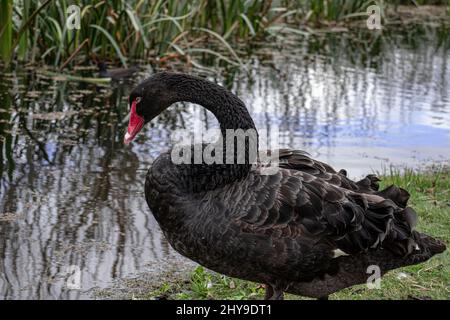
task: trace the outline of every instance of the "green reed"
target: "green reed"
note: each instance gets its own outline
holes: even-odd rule
[[[236,43],[271,36],[284,36],[288,34],[306,36],[311,33],[310,24],[320,27],[323,23],[349,20],[355,18],[365,19],[364,15],[368,6],[375,3],[385,4],[385,1],[356,0],[203,0],[72,0],[0,0],[0,56],[8,63],[15,49],[20,60],[31,61],[39,60],[44,63],[65,67],[72,61],[95,59],[118,59],[125,67],[129,58],[147,59],[168,56],[182,57],[188,60],[194,55],[212,55],[219,59],[239,65],[241,62],[236,51]],[[74,4],[81,8],[81,28],[71,30],[65,25],[68,18],[67,8]]]
[[[13,22],[12,18],[13,14],[13,0],[1,0],[0,3],[0,57],[6,61],[9,61],[11,52],[12,42],[12,38]]]

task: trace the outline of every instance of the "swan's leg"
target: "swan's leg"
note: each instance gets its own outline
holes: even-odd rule
[[[323,296],[321,297],[320,297],[316,300],[327,300],[330,298],[327,296]]]
[[[267,300],[271,299],[271,298],[273,295],[274,294],[274,290],[272,286],[267,284],[265,286],[265,295],[264,299]]]
[[[267,284],[266,286],[265,299],[268,300],[284,300],[284,291],[287,287],[286,286],[279,283],[273,285]]]
[[[270,299],[271,300],[284,300],[284,294],[282,289],[274,288],[274,293]]]

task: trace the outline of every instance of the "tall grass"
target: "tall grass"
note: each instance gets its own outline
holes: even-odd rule
[[[7,26],[3,37],[2,58],[8,62],[15,46],[10,39],[14,28],[15,40],[18,45],[18,57],[25,60],[31,49],[36,49],[44,62],[61,65],[75,52],[85,57],[118,58],[123,65],[127,65],[127,57],[140,58],[144,59],[153,56],[162,56],[169,52],[176,52],[182,55],[189,55],[193,52],[211,53],[223,58],[227,57],[239,63],[236,55],[229,42],[234,40],[260,36],[267,26],[279,18],[285,19],[295,13],[290,7],[289,1],[277,1],[277,6],[270,1],[248,0],[179,0],[113,0],[107,1],[67,0],[53,1],[41,12],[35,16],[30,15],[43,6],[44,2],[25,0],[2,0],[2,21]],[[81,29],[69,30],[66,24],[68,17],[67,8],[74,3],[81,8]],[[199,40],[208,40],[219,45],[219,52],[198,44]],[[15,6],[14,15],[11,9],[13,2]],[[87,38],[88,43],[80,50]],[[222,56],[221,49],[227,54]]]
[[[38,1],[24,0],[1,0],[0,21],[0,55],[3,60],[9,61],[13,51],[17,48],[18,59],[34,61],[36,57],[45,63],[64,67],[74,61],[96,58],[105,59],[116,59],[126,66],[129,58],[147,59],[153,57],[163,57],[167,55],[182,56],[189,60],[191,55],[213,55],[223,60],[237,64],[241,63],[235,50],[234,43],[270,36],[282,36],[288,33],[303,36],[310,34],[309,24],[321,25],[325,22],[345,20],[363,16],[368,6],[374,3],[386,3],[382,0],[265,0],[108,0],[42,0]],[[81,29],[69,30],[66,24],[69,15],[67,8],[74,4],[81,8]]]
[[[316,1],[308,1],[312,16],[317,21],[337,21],[355,13],[364,13],[369,5],[376,3],[376,1],[358,0],[318,0]]]
[[[2,0],[0,3],[0,56],[4,61],[9,61],[11,53],[12,43],[12,30],[13,21],[12,23],[13,1],[11,0]]]

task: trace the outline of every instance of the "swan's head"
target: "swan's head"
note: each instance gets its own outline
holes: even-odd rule
[[[172,104],[177,101],[176,97],[176,93],[170,81],[174,74],[164,72],[156,74],[139,84],[131,93],[129,97],[130,113],[130,117],[128,127],[124,139],[124,143],[127,144],[133,140],[145,124],[149,122]]]

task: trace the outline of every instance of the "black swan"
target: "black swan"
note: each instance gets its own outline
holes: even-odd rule
[[[134,74],[139,71],[139,68],[135,66],[129,67],[131,68],[126,68],[108,69],[108,65],[105,61],[101,61],[97,63],[97,65],[99,72],[99,76],[102,78],[111,78],[111,80],[116,81],[123,79],[129,78],[130,77]]]
[[[327,164],[311,159],[305,152],[294,150],[280,150],[278,156],[279,169],[273,174],[261,174],[266,164],[251,162],[249,148],[252,139],[248,138],[244,144],[245,161],[238,161],[237,156],[223,163],[173,164],[170,151],[159,156],[147,173],[145,184],[146,201],[169,242],[178,252],[210,269],[226,275],[265,284],[267,299],[283,299],[283,292],[316,298],[326,298],[329,294],[350,286],[367,282],[369,266],[377,266],[381,274],[399,267],[420,263],[445,250],[445,246],[441,241],[413,230],[417,215],[407,204],[409,193],[405,190],[394,186],[378,191],[378,177],[371,175],[357,182],[348,179],[345,170],[337,172]],[[212,112],[219,121],[223,138],[227,133],[227,129],[257,130],[243,102],[229,91],[209,81],[191,75],[163,72],[154,75],[137,86],[130,95],[129,101],[131,108],[129,124],[124,143],[130,143],[142,127],[175,102],[183,101],[198,104]]]

